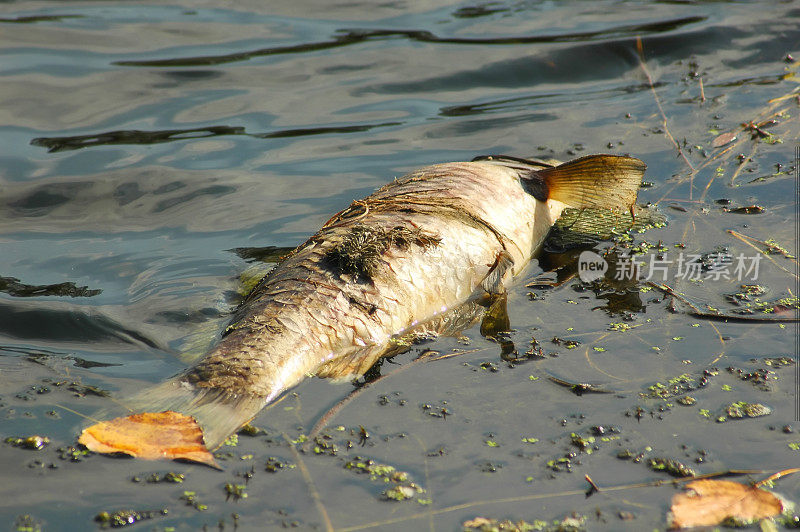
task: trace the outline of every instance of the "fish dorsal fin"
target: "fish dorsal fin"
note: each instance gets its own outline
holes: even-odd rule
[[[641,160],[632,157],[612,155],[590,155],[550,168],[535,170],[522,178],[526,188],[537,200],[544,201],[550,199],[558,201],[569,207],[580,208],[605,208],[617,210],[629,210],[634,206],[638,190],[642,180],[646,166]]]
[[[473,158],[471,162],[485,162],[489,163],[517,169],[526,170],[555,167],[561,162],[551,159],[523,158],[505,155],[485,155]]]

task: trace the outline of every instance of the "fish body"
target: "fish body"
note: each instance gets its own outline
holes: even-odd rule
[[[400,351],[404,337],[425,326],[437,333],[447,329],[455,309],[500,292],[534,257],[550,228],[566,206],[631,209],[645,165],[633,157],[591,156],[555,167],[540,162],[501,157],[435,165],[411,173],[383,187],[334,216],[317,233],[282,260],[245,299],[220,341],[198,364],[178,376],[130,400],[136,411],[174,410],[194,417],[202,428],[206,446],[212,449],[279,395],[308,376],[345,377],[361,375],[381,357]]]
[[[351,206],[352,211],[336,218],[269,273],[248,297],[224,338],[187,377],[195,386],[224,389],[232,393],[248,390],[270,401],[309,374],[344,376],[361,374],[375,362],[375,357],[388,347],[391,339],[469,300],[501,255],[508,265],[504,278],[519,272],[530,259],[563,205],[556,202],[539,202],[523,189],[515,170],[488,163],[450,163],[426,168],[395,182]]]

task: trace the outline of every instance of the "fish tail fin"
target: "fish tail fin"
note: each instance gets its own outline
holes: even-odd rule
[[[218,448],[228,437],[258,414],[265,404],[265,398],[244,394],[232,394],[218,389],[197,387],[178,377],[150,387],[125,400],[126,406],[135,412],[149,412],[174,411],[194,418],[201,428],[206,446],[212,450]]]
[[[625,209],[632,210],[647,165],[640,160],[632,157],[612,155],[590,155],[564,163],[554,167],[532,171],[525,181],[529,192],[540,201],[552,199],[574,208],[607,208],[615,210]]]
[[[204,463],[217,467],[210,452],[219,447],[228,437],[254,417],[267,402],[265,398],[251,395],[228,393],[217,389],[196,387],[180,376],[144,389],[117,402],[128,410],[128,416],[112,418],[114,413],[109,409],[94,416],[102,420],[84,430],[79,441],[93,451],[104,453],[122,453],[143,458],[181,458]],[[186,434],[198,432],[202,452],[187,451]],[[137,450],[143,446],[150,450],[146,454]]]

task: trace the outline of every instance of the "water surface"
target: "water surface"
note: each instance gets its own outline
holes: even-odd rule
[[[503,361],[499,344],[482,338],[476,328],[416,348],[379,369],[384,376],[341,409],[325,433],[338,450],[290,445],[354,388],[311,378],[252,422],[266,432],[227,448],[224,473],[196,466],[87,456],[74,463],[67,451],[88,416],[112,400],[182,370],[218,335],[237,300],[240,273],[258,263],[235,249],[297,246],[339,209],[392,179],[420,166],[490,153],[566,158],[597,152],[634,154],[650,166],[639,201],[655,203],[669,224],[634,237],[634,244],[663,242],[668,254],[718,252],[753,255],[770,238],[796,256],[797,62],[800,46],[800,10],[790,2],[373,2],[170,2],[13,2],[0,5],[0,413],[0,437],[46,435],[52,442],[42,452],[0,445],[1,514],[8,527],[30,522],[46,530],[86,530],[100,511],[169,509],[140,527],[194,530],[202,527],[354,529],[456,529],[473,516],[550,521],[578,512],[591,530],[662,530],[673,489],[667,486],[584,496],[586,473],[604,487],[668,478],[647,468],[647,458],[662,456],[682,461],[703,473],[735,469],[780,470],[798,463],[797,366],[765,366],[764,358],[795,355],[795,323],[709,320],[670,310],[670,299],[640,282],[593,288],[573,277],[554,289],[526,287],[558,264],[574,270],[577,252],[546,254],[509,293],[510,339],[526,364]],[[357,456],[403,470],[426,491],[407,502],[383,502],[384,483],[343,467]],[[797,262],[775,253],[762,260],[757,283],[766,287],[762,302],[795,296]],[[737,279],[688,283],[669,281],[693,300],[732,312],[729,295],[742,291]],[[651,386],[683,375],[694,384],[713,369],[694,406],[681,406],[671,397],[647,397]],[[736,401],[761,402],[774,409],[768,417],[718,423],[726,405]],[[424,349],[459,355],[394,372]],[[151,473],[184,472],[183,484],[144,482]],[[778,491],[800,501],[800,477],[781,479]],[[740,123],[770,121],[766,140],[741,129]],[[576,394],[548,377],[612,392]],[[739,377],[760,369],[773,371],[764,387]],[[226,496],[225,484],[246,485],[247,499]],[[596,438],[590,453],[577,447],[570,434]],[[269,456],[294,466],[271,473],[264,470]],[[737,130],[736,142],[715,148],[714,138]],[[624,449],[646,454],[639,463],[616,458]],[[755,205],[764,212],[748,215],[723,210]],[[524,357],[535,339],[545,356]],[[112,398],[94,395],[87,385],[110,391]],[[571,349],[553,338],[580,342]],[[370,437],[359,446],[360,426]]]

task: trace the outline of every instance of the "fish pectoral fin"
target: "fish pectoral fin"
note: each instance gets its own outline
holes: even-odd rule
[[[510,319],[507,312],[507,294],[502,294],[492,298],[493,300],[486,310],[480,325],[480,334],[484,337],[490,337],[495,338],[501,333],[507,332],[511,330],[510,323]]]
[[[528,192],[540,201],[552,199],[574,208],[605,208],[625,211],[631,209],[636,201],[637,193],[647,165],[640,160],[632,157],[612,155],[590,155],[554,167],[531,171],[526,175],[522,175],[523,184]]]
[[[337,357],[323,364],[315,373],[316,377],[338,380],[346,380],[356,378],[362,375],[374,365],[380,358],[386,354],[387,348],[380,346],[368,346],[356,349],[350,352]]]
[[[512,257],[506,250],[502,250],[497,255],[494,262],[485,276],[479,284],[477,297],[482,298],[487,295],[492,296],[500,295],[505,293],[505,287],[503,281],[506,274],[514,265],[514,261]]]

